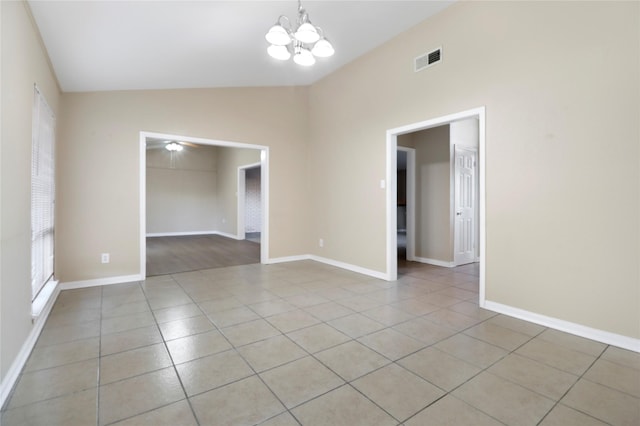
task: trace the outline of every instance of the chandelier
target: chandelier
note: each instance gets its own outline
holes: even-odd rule
[[[284,15],[280,16],[275,24],[270,28],[265,37],[270,44],[267,51],[270,56],[276,59],[284,61],[290,59],[293,53],[293,59],[295,63],[304,66],[310,66],[316,63],[316,57],[331,57],[334,53],[334,49],[330,42],[325,38],[322,29],[311,24],[309,17],[306,11],[302,6],[300,0],[298,0],[298,9],[297,28],[294,30],[288,17]]]

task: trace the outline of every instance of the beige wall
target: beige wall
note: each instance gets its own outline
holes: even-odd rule
[[[211,232],[216,230],[217,215],[217,175],[216,168],[217,162],[216,147],[202,145],[193,147],[185,146],[181,152],[170,152],[165,149],[149,149],[146,153],[146,234],[186,233],[195,232]]]
[[[485,105],[486,109],[486,299],[536,313],[636,338],[640,337],[639,232],[639,51],[639,4],[635,2],[459,2],[312,86],[310,93],[310,173],[314,238],[325,237],[325,248],[313,247],[316,254],[380,271],[385,271],[385,192],[378,183],[385,177],[385,130]],[[412,70],[412,58],[437,46],[443,46],[443,62],[416,74]]]
[[[415,257],[448,263],[453,261],[453,247],[451,219],[451,169],[449,125],[444,125],[411,134],[416,151],[416,167],[415,174],[416,178],[415,223]]]
[[[225,148],[219,148],[218,163],[219,176],[217,189],[219,200],[219,208],[217,230],[228,234],[237,235],[237,211],[238,167],[258,163],[260,162],[260,150],[252,149]]]
[[[460,2],[308,88],[265,88],[108,92],[60,95],[23,4],[0,1],[2,25],[2,123],[0,207],[1,372],[3,377],[31,330],[29,275],[29,186],[32,85],[37,81],[58,117],[58,205],[56,229],[56,272],[63,282],[135,274],[139,266],[139,132],[143,130],[265,145],[270,147],[270,255],[276,257],[310,253],[381,272],[385,270],[386,193],[379,184],[385,177],[385,130],[486,105],[486,292],[490,301],[640,339],[640,220],[639,108],[640,41],[638,35],[640,4],[633,2]],[[413,57],[442,45],[444,62],[419,73],[412,73]],[[112,263],[101,265],[99,253],[110,251]],[[317,238],[325,239],[324,249],[317,248]]]
[[[4,2],[0,3],[1,17],[1,79],[2,95],[0,108],[2,114],[0,180],[0,253],[0,292],[1,296],[0,315],[0,378],[4,379],[7,372],[32,328],[31,315],[30,252],[31,248],[30,203],[31,144],[34,83],[38,85],[55,114],[59,115],[59,101],[60,93],[28,11],[22,2]]]
[[[159,233],[220,232],[233,235],[237,234],[237,199],[238,167],[260,162],[260,150],[217,146],[198,145],[197,147],[185,147],[182,152],[174,153],[174,161],[172,166],[169,152],[165,150],[147,150],[147,180],[146,184],[147,220],[147,234]]]
[[[134,274],[139,273],[139,195],[139,131],[147,131],[269,146],[270,150],[270,257],[298,255],[307,252],[307,193],[304,180],[290,177],[304,175],[307,144],[307,88],[239,88],[235,89],[212,89],[78,93],[64,94],[61,105],[62,113],[59,119],[60,144],[59,167],[59,207],[56,240],[56,272],[64,282]],[[101,252],[111,252],[111,264],[100,264]],[[298,204],[301,208],[289,209],[292,204]]]

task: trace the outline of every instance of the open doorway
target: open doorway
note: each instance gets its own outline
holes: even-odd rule
[[[268,148],[263,146],[175,135],[140,132],[140,229],[141,275],[148,276],[148,262],[156,246],[148,244],[149,237],[160,247],[175,247],[179,254],[163,258],[162,264],[175,263],[176,272],[163,266],[151,274],[172,273],[249,263],[266,263],[268,256],[268,158]],[[259,177],[250,181],[257,182],[259,194],[256,220],[260,230],[259,243],[244,241],[245,236],[237,233],[237,212],[239,193],[238,166],[252,164]],[[161,238],[172,239],[171,245],[162,245]]]
[[[238,194],[237,217],[237,235],[239,239],[250,241],[256,243],[261,243],[262,225],[262,207],[261,198],[262,200],[261,168],[260,163],[238,166]]]
[[[415,252],[415,149],[398,145],[397,150],[397,197],[397,256],[399,265],[409,261],[414,260]]]
[[[434,170],[440,168],[439,177],[430,176],[428,180],[433,184],[434,178],[446,181],[446,198],[442,198],[437,201],[419,199],[425,192],[423,188],[416,188],[420,184],[415,182],[415,233],[420,233],[418,221],[420,204],[425,202],[445,204],[441,215],[431,227],[429,232],[421,232],[426,235],[414,235],[415,252],[411,259],[441,267],[457,266],[454,250],[458,249],[460,235],[453,234],[464,228],[464,223],[456,229],[457,225],[456,218],[462,216],[457,214],[461,205],[454,195],[460,193],[459,180],[464,181],[464,176],[460,179],[461,171],[455,166],[456,148],[460,143],[451,143],[449,136],[451,124],[467,120],[475,120],[477,147],[470,149],[475,155],[471,161],[477,171],[476,178],[467,185],[476,202],[477,208],[473,213],[464,215],[475,227],[463,237],[472,241],[473,249],[471,262],[479,261],[479,284],[480,302],[484,301],[484,243],[485,239],[484,212],[484,153],[485,145],[484,134],[485,122],[484,107],[392,129],[387,131],[387,180],[389,184],[387,194],[387,279],[395,281],[398,277],[398,215],[400,210],[398,204],[398,190],[403,186],[398,184],[398,179],[403,179],[398,172],[399,151],[402,147],[416,149],[411,143],[407,144],[407,135],[438,129],[447,135],[447,142],[440,147],[428,145],[429,149],[443,151],[438,155],[423,150],[423,155],[430,158],[433,163],[437,163],[433,156],[440,155],[447,164],[435,164]],[[446,261],[440,262],[436,259],[419,256],[428,250],[420,244],[427,246],[435,241],[432,232],[441,232],[441,240],[448,244]],[[416,171],[424,166],[416,164]],[[408,234],[407,243],[411,240]]]

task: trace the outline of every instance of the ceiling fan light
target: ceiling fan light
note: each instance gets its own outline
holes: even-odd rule
[[[312,53],[308,49],[304,48],[300,48],[294,56],[294,62],[299,65],[304,66],[309,66],[314,65],[316,61]]]
[[[175,142],[171,142],[165,146],[166,149],[172,152],[177,151],[181,151],[183,150],[183,146]]]
[[[294,35],[295,38],[302,43],[309,44],[317,42],[320,38],[317,29],[309,22],[304,22],[299,26]]]
[[[277,46],[284,46],[288,44],[292,41],[290,36],[287,30],[280,24],[275,24],[277,25],[272,26],[269,30],[265,36],[266,40],[270,43]]]
[[[335,51],[331,43],[327,39],[323,38],[316,42],[311,51],[312,54],[317,57],[329,57],[333,55]]]
[[[278,45],[270,45],[267,49],[268,54],[273,58],[280,60],[288,60],[291,56],[291,54],[286,46]]]

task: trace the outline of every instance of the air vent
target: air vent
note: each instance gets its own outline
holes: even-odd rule
[[[419,56],[414,59],[414,71],[417,72],[429,67],[438,63],[442,60],[442,49],[441,47],[432,51]]]

